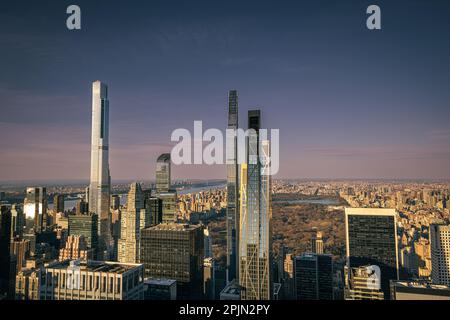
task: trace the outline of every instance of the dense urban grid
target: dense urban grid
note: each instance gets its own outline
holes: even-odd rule
[[[266,161],[247,161],[239,165],[237,144],[226,165],[227,180],[206,182],[172,181],[170,150],[158,157],[154,177],[142,177],[147,181],[112,185],[109,169],[109,111],[108,88],[103,82],[93,82],[92,100],[91,175],[89,185],[72,184],[30,187],[2,186],[0,225],[0,299],[29,300],[201,300],[357,300],[450,299],[450,182],[436,181],[340,180],[273,180]],[[269,159],[270,143],[259,137],[263,116],[260,110],[248,110],[248,129],[252,129],[246,140],[246,159]],[[238,91],[231,90],[228,97],[228,129],[238,129]]]

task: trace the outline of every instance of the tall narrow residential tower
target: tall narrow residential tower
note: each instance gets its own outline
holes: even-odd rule
[[[250,110],[248,114],[249,132],[247,140],[247,163],[241,165],[240,198],[240,220],[239,243],[239,280],[242,300],[270,300],[272,296],[271,256],[271,220],[272,216],[271,205],[271,183],[269,159],[270,155],[269,140],[260,141],[259,133],[260,125],[260,110]]]
[[[238,170],[237,157],[237,138],[235,134],[226,137],[228,142],[234,141],[232,145],[227,146],[227,207],[226,211],[227,219],[227,283],[235,279],[238,273],[239,262],[237,252],[238,252],[239,212]],[[228,129],[237,130],[238,128],[238,96],[236,90],[230,90],[228,98]]]
[[[109,213],[110,201],[110,182],[109,159],[109,112],[108,89],[106,85],[99,81],[93,82],[92,103],[92,129],[91,152],[91,170],[89,192],[89,210],[98,215],[99,221],[99,254],[110,251],[112,240]]]

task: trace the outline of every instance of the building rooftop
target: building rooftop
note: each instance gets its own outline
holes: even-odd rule
[[[86,261],[76,260],[66,260],[61,262],[48,264],[46,267],[52,269],[66,269],[70,267],[79,267],[84,270],[95,272],[104,272],[121,274],[128,271],[136,268],[142,266],[142,264],[128,263],[123,263],[103,261],[96,261],[90,260]]]
[[[398,287],[413,288],[430,289],[443,290],[450,291],[450,287],[445,285],[443,285],[433,284],[428,281],[393,281],[394,284]]]
[[[155,230],[175,231],[188,231],[195,230],[201,227],[201,225],[196,225],[181,223],[163,223],[161,224],[147,228],[147,230],[152,230],[157,231]]]
[[[176,283],[176,280],[163,278],[159,279],[150,278],[146,278],[145,280],[144,278],[144,284],[153,285],[170,286]]]

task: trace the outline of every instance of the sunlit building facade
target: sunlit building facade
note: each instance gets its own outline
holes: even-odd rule
[[[240,190],[240,220],[239,243],[239,258],[240,262],[239,273],[239,284],[241,288],[241,300],[270,300],[272,296],[272,276],[271,272],[272,246],[271,220],[272,216],[271,206],[270,169],[267,159],[269,159],[269,140],[259,141],[259,133],[261,118],[259,110],[252,110],[248,112],[249,133],[247,139],[247,163],[241,165]]]

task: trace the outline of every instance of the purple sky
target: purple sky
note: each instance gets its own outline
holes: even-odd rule
[[[382,9],[382,30],[374,32],[365,28],[365,8],[374,1],[233,1],[77,1],[82,10],[82,30],[74,32],[65,28],[65,8],[73,2],[47,0],[32,3],[20,0],[0,6],[0,180],[22,180],[89,179],[90,145],[91,82],[100,79],[110,86],[110,166],[113,180],[136,179],[153,180],[157,155],[171,150],[170,134],[176,128],[193,129],[193,120],[202,120],[205,128],[226,128],[228,89],[238,89],[241,126],[246,127],[246,111],[257,106],[262,109],[263,127],[280,129],[281,149],[280,178],[450,178],[450,41],[450,3],[446,1],[411,0],[375,1]],[[173,168],[173,178],[225,178],[225,168],[218,166],[185,166]]]

